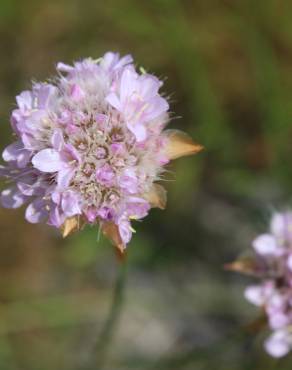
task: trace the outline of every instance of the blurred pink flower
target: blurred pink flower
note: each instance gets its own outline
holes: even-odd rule
[[[245,296],[248,301],[257,306],[263,308],[268,320],[269,327],[272,331],[271,335],[265,343],[265,349],[271,356],[278,357],[286,355],[292,348],[292,243],[292,211],[274,214],[272,218],[269,232],[258,236],[252,244],[255,255],[253,263],[249,262],[255,275],[260,280],[258,284],[249,286],[245,291]],[[244,272],[244,261],[241,265],[241,271]],[[249,266],[249,270],[248,273],[252,271]]]

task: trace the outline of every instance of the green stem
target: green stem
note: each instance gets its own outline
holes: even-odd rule
[[[106,361],[107,357],[119,320],[124,300],[124,294],[127,271],[127,262],[128,261],[124,260],[120,263],[119,270],[114,289],[113,294],[111,307],[107,319],[95,344],[92,349],[93,354],[86,365],[83,364],[82,370],[102,369]]]

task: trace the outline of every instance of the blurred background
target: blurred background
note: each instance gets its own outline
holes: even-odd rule
[[[110,244],[104,239],[97,241],[97,228],[88,228],[64,241],[54,229],[41,225],[31,225],[25,222],[23,211],[0,210],[0,369],[7,370],[204,370],[248,370],[291,369],[292,356],[276,361],[263,352],[262,343],[268,331],[258,331],[252,323],[259,315],[256,309],[243,299],[243,290],[250,279],[223,270],[223,265],[247,251],[255,235],[265,230],[273,210],[291,206],[292,182],[292,166],[290,162],[292,151],[292,2],[281,0],[54,0],[0,0],[0,88],[1,150],[12,140],[8,116],[15,104],[15,95],[30,86],[31,80],[43,80],[52,75],[57,61],[68,63],[89,56],[97,58],[109,50],[132,54],[137,64],[165,80],[164,91],[171,95],[171,109],[177,119],[172,120],[170,127],[185,130],[206,148],[196,156],[177,160],[170,168],[169,180],[166,184],[169,199],[167,211],[153,210],[150,216],[136,226],[137,232],[128,248],[127,267],[120,265]]]

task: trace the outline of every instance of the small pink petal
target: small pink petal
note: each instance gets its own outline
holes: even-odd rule
[[[42,172],[53,173],[51,172],[56,172],[62,169],[63,167],[63,163],[61,159],[60,153],[53,149],[44,149],[36,154],[32,159],[32,163],[35,168]]]
[[[113,107],[119,111],[122,111],[122,107],[121,103],[119,99],[115,93],[111,93],[106,97],[106,101]]]
[[[258,285],[254,285],[246,288],[244,294],[245,297],[248,301],[257,306],[262,306],[265,302],[265,296],[262,287]]]
[[[141,142],[145,140],[147,137],[147,133],[146,129],[143,125],[138,123],[134,124],[128,123],[127,126],[130,131],[135,135],[137,142]]]
[[[42,199],[37,199],[28,206],[25,213],[25,217],[28,222],[33,223],[38,223],[44,221],[48,216],[48,212],[45,207],[45,203]]]
[[[134,68],[128,67],[123,71],[121,78],[120,93],[120,98],[122,105],[124,105],[132,95],[137,88],[137,80],[138,74],[136,73]]]
[[[69,191],[64,193],[63,194],[61,204],[63,212],[64,212],[67,217],[71,217],[76,215],[81,214],[81,211],[79,203],[79,199],[78,195],[74,192],[73,191]]]
[[[74,70],[74,68],[72,66],[65,64],[61,62],[60,61],[57,65],[57,69],[58,71],[68,73]]]
[[[75,173],[75,169],[70,167],[65,167],[61,169],[60,169],[57,176],[57,182],[58,186],[60,189],[64,189],[69,186],[72,179]]]
[[[87,209],[85,213],[86,217],[88,221],[88,222],[92,223],[96,220],[97,214],[97,210],[93,207],[91,207]]]
[[[16,97],[17,104],[21,111],[25,111],[30,109],[32,108],[33,100],[32,93],[29,91],[23,91],[21,94]]]
[[[275,237],[270,234],[262,234],[253,241],[252,245],[256,252],[261,255],[271,255],[275,254],[279,251],[279,247],[277,246],[277,242],[275,238]]]
[[[284,331],[277,331],[271,335],[265,342],[264,346],[267,352],[272,356],[276,358],[279,358],[285,356],[291,349],[291,345],[287,340],[286,335]]]
[[[24,195],[15,187],[7,189],[6,189],[2,191],[0,198],[1,203],[4,208],[11,208],[13,209],[21,207],[27,200],[28,198]]]
[[[53,133],[51,141],[52,144],[54,149],[57,151],[61,151],[63,148],[65,144],[63,134],[61,129],[56,129]]]
[[[73,84],[71,88],[71,92],[70,90],[72,100],[76,101],[77,102],[81,100],[85,97],[85,94],[83,90],[77,84]]]

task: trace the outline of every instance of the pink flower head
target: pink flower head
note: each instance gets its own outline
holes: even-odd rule
[[[245,296],[248,301],[255,305],[263,308],[267,318],[269,326],[273,333],[265,343],[265,348],[269,354],[275,357],[280,357],[286,355],[292,348],[292,247],[292,211],[274,214],[272,218],[269,232],[258,236],[252,243],[254,253],[253,264],[253,271],[259,280],[259,283],[248,287],[245,291]]]
[[[57,68],[59,75],[55,83],[38,83],[33,85],[31,90],[22,92],[16,99],[18,108],[11,113],[11,125],[17,137],[17,141],[8,146],[3,153],[3,159],[8,165],[0,167],[0,174],[14,184],[1,193],[2,206],[9,208],[18,208],[27,202],[26,219],[31,223],[45,222],[63,230],[63,235],[67,235],[85,223],[99,223],[103,231],[122,252],[132,235],[132,220],[144,218],[152,207],[165,207],[166,194],[163,188],[156,183],[163,171],[163,166],[172,159],[197,152],[202,148],[194,143],[188,136],[178,131],[164,129],[169,120],[168,103],[159,91],[163,83],[154,76],[146,73],[140,74],[136,72],[131,55],[120,58],[119,54],[109,52],[97,61],[89,58],[75,63],[71,66],[59,62]]]

